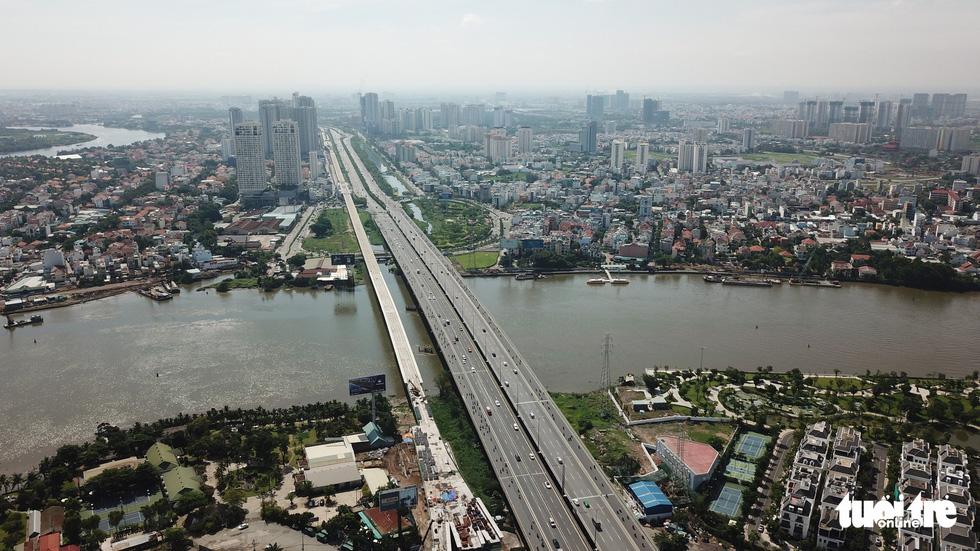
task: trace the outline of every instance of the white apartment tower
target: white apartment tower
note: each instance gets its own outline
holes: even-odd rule
[[[267,189],[265,165],[265,145],[262,125],[254,121],[246,121],[236,124],[234,130],[237,166],[236,171],[240,197],[250,196],[259,194]]]
[[[637,145],[637,153],[635,166],[637,171],[641,173],[645,173],[648,161],[649,153],[649,146],[647,142],[639,142]]]
[[[613,140],[611,148],[610,168],[615,171],[621,171],[623,167],[626,144],[623,140]]]
[[[299,186],[302,178],[302,167],[299,130],[299,125],[294,121],[287,119],[273,122],[273,157],[275,169],[276,181],[279,186]]]
[[[517,133],[518,151],[519,154],[528,154],[532,152],[533,133],[531,127],[527,126],[520,126]]]

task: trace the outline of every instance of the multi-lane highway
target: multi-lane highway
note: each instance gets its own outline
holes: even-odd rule
[[[346,142],[336,133],[337,153],[353,181],[353,189],[363,195],[360,185],[365,185],[385,203],[382,207],[369,199],[368,206],[427,321],[491,461],[527,543],[534,549],[606,550],[657,549],[576,434],[558,410],[545,389],[499,326],[440,252],[396,202],[384,195]],[[361,183],[355,165],[367,181]]]

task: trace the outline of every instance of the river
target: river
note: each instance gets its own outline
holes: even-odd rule
[[[734,367],[750,371],[771,364],[776,372],[798,368],[805,373],[851,373],[905,371],[911,375],[943,374],[959,378],[980,368],[974,352],[980,294],[951,294],[875,285],[845,284],[839,289],[778,285],[771,288],[736,287],[705,283],[698,275],[633,274],[628,285],[590,286],[585,275],[559,276],[537,281],[508,278],[470,278],[468,282],[551,391],[584,391],[598,387],[603,360],[602,338],[606,332],[613,336],[614,348],[611,355],[611,379],[631,372],[638,375],[655,365],[697,369],[703,360],[704,369]]]
[[[224,294],[192,291],[198,286],[188,286],[171,301],[159,303],[133,293],[43,312],[44,324],[5,331],[0,342],[4,381],[0,394],[0,472],[26,471],[62,444],[89,439],[100,421],[127,426],[185,412],[196,413],[223,406],[272,408],[334,399],[348,400],[348,378],[385,372],[389,394],[404,394],[383,320],[369,286],[360,286],[351,291],[281,290],[273,294],[241,289]],[[402,310],[403,322],[412,344],[430,344],[418,314]],[[440,363],[436,355],[416,354],[428,390],[435,390],[433,374]],[[400,279],[382,269],[397,305],[412,301]]]
[[[96,139],[78,144],[58,146],[18,152],[3,154],[0,157],[40,155],[52,157],[58,155],[58,151],[73,151],[90,147],[103,147],[111,144],[117,146],[131,144],[140,141],[151,140],[165,137],[165,134],[119,128],[114,128],[93,124],[79,124],[69,127],[55,127],[60,130],[79,132],[95,135]],[[15,127],[41,131],[42,127]],[[43,127],[48,129],[52,127]]]
[[[394,357],[371,290],[364,285],[350,291],[281,290],[273,294],[241,289],[226,294],[194,292],[191,285],[169,302],[157,303],[134,293],[43,312],[45,323],[0,334],[3,381],[0,398],[0,472],[24,471],[62,444],[90,439],[97,424],[104,421],[125,426],[185,412],[202,412],[213,407],[275,407],[333,399],[348,400],[346,382],[351,377],[381,372],[388,375],[389,394],[402,393]],[[699,368],[702,353],[704,368],[773,366],[778,372],[798,368],[807,373],[905,371],[912,375],[943,373],[956,378],[980,368],[970,349],[975,338],[979,294],[949,294],[871,285],[846,284],[838,290],[783,285],[765,289],[705,284],[699,276],[631,274],[629,286],[586,286],[587,275],[558,276],[536,281],[518,281],[511,277],[466,279],[551,391],[585,391],[599,387],[603,334],[612,334],[611,377],[658,366]],[[430,343],[418,314],[401,311],[412,344]],[[418,354],[427,390],[434,390],[434,373],[440,367],[437,356]],[[397,304],[409,304],[410,298],[400,279],[384,271]]]

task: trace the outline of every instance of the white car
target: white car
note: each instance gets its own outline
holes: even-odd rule
[[[500,402],[499,400],[495,400],[495,405],[498,407],[500,407]]]
[[[513,425],[514,431],[519,430],[518,424],[514,423]]]
[[[535,414],[532,412],[528,413],[533,420],[535,418]]]
[[[238,526],[239,531],[240,530],[244,530],[248,528],[249,526],[249,524],[248,523],[244,523]]]
[[[550,483],[551,482],[546,481],[545,483],[545,487],[548,489],[551,489],[552,487]]]

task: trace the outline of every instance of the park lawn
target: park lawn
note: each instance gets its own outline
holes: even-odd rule
[[[479,251],[454,255],[454,260],[459,263],[463,269],[482,269],[491,267],[495,265],[499,256],[497,252]]]
[[[767,162],[771,161],[779,163],[788,163],[796,161],[803,163],[811,162],[820,157],[812,154],[796,153],[792,154],[786,153],[762,152],[764,153],[758,153],[741,155],[742,159],[760,162]]]
[[[332,234],[322,238],[310,237],[303,239],[303,248],[309,251],[324,251],[332,253],[359,252],[360,250],[350,225],[349,217],[344,209],[328,209],[324,211],[333,226]]]

